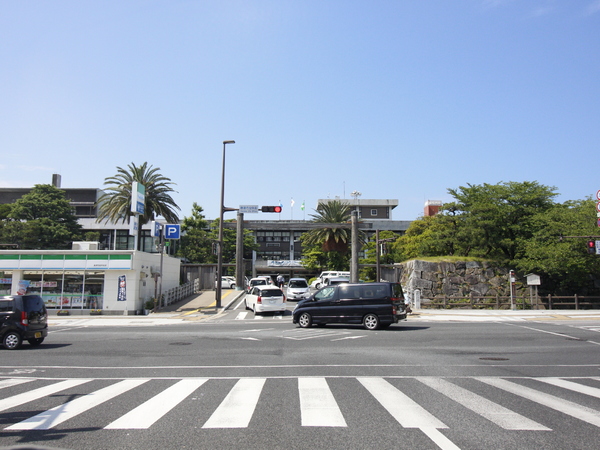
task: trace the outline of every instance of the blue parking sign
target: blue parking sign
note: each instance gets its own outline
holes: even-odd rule
[[[179,239],[180,237],[180,225],[178,224],[168,224],[164,226],[164,233],[165,239]]]

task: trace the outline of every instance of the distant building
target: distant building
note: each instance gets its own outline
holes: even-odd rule
[[[434,216],[438,213],[441,208],[443,204],[442,201],[436,200],[428,200],[425,202],[424,211],[424,216],[426,217],[430,216]]]

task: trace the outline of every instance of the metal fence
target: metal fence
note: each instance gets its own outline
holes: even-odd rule
[[[516,309],[537,310],[570,309],[579,310],[582,309],[600,309],[600,297],[596,296],[581,296],[577,295],[569,296],[556,296],[550,295],[543,297],[534,297],[526,296],[511,298],[507,296],[478,296],[472,295],[468,297],[452,297],[448,296],[436,297],[429,299],[421,299],[421,309],[451,309],[455,308],[474,309],[510,309],[514,306]]]
[[[176,287],[164,292],[162,295],[162,303],[161,301],[163,307],[177,302],[201,291],[200,286],[200,280],[198,278],[194,280]]]

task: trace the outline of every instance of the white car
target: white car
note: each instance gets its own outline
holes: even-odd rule
[[[302,300],[310,297],[310,289],[307,282],[305,278],[291,278],[288,283],[287,288],[286,295],[287,293],[287,299],[292,300]]]
[[[235,280],[232,281],[229,277],[222,277],[221,280],[221,287],[227,289],[234,289],[236,285]],[[215,289],[217,286],[217,281],[215,281]]]
[[[327,285],[327,279],[334,277],[350,277],[350,272],[344,271],[327,271],[322,273],[311,283],[311,287],[316,288],[314,289],[319,289]]]
[[[254,286],[262,285],[263,286],[270,285],[264,277],[257,277],[249,280],[247,287],[247,292],[250,292]]]
[[[286,310],[286,299],[282,290],[276,286],[268,285],[259,285],[252,287],[251,291],[246,295],[245,304],[246,309],[251,309],[256,314],[267,312],[282,312]]]

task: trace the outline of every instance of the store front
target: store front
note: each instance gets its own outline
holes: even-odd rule
[[[2,295],[24,293],[41,295],[49,311],[55,310],[68,311],[74,314],[100,310],[106,313],[123,314],[134,314],[143,309],[144,303],[156,296],[157,280],[161,278],[151,276],[160,272],[160,255],[134,251],[0,251],[0,291]],[[163,267],[162,292],[179,285],[180,260],[164,255],[162,262]]]

